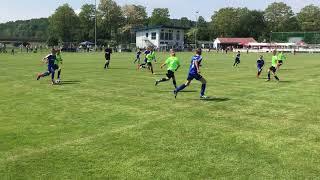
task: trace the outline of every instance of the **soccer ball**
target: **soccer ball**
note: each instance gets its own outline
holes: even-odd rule
[[[61,80],[60,82],[60,79],[59,79],[55,81],[55,83],[60,84]]]

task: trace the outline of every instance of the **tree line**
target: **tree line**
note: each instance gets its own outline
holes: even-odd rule
[[[47,18],[35,19],[24,21],[9,22],[0,25],[0,38],[23,39],[32,39],[47,40],[52,43],[58,42],[67,42],[94,41],[94,30],[95,20],[97,20],[97,34],[98,44],[107,44],[114,45],[123,43],[127,44],[135,41],[135,35],[134,30],[140,27],[158,25],[164,25],[184,27],[189,29],[186,34],[185,38],[187,42],[192,42],[196,34],[198,40],[211,41],[217,37],[253,37],[260,41],[268,41],[271,32],[312,31],[320,31],[320,7],[313,5],[308,5],[301,9],[301,11],[295,14],[290,6],[282,2],[275,2],[271,4],[264,10],[250,10],[247,8],[234,8],[230,7],[220,9],[214,12],[210,21],[207,21],[200,15],[196,22],[192,21],[186,17],[179,19],[170,19],[170,11],[166,8],[155,8],[149,18],[147,14],[145,6],[128,4],[121,7],[114,0],[101,0],[97,10],[97,19],[94,4],[86,4],[82,6],[79,14],[76,14],[70,5],[66,4],[59,6],[51,16]]]

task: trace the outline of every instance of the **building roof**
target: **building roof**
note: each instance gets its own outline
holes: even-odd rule
[[[254,38],[250,37],[248,38],[217,38],[218,41],[222,44],[234,44],[245,45],[251,43],[257,43],[257,42]]]
[[[181,27],[173,26],[161,25],[157,25],[155,26],[148,26],[140,28],[137,28],[133,31],[137,32],[140,31],[144,31],[152,29],[160,29],[164,28],[175,29],[187,30],[189,28]]]

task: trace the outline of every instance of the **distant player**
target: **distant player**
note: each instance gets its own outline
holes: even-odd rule
[[[106,63],[105,61],[104,69],[109,69],[110,60],[111,60],[112,49],[108,47],[108,48],[105,49],[105,57]]]
[[[153,68],[152,62],[155,61],[156,63],[156,57],[154,49],[151,49],[151,52],[146,56],[147,62],[147,66],[149,70],[150,70],[152,74],[155,74]]]
[[[269,68],[268,73],[268,80],[266,81],[270,81],[271,79],[271,73],[272,73],[274,77],[278,82],[279,80],[279,79],[276,74],[278,64],[278,60],[277,51],[275,50],[273,51],[272,62],[272,66]]]
[[[140,64],[141,58],[142,57],[140,57],[142,53],[140,48],[136,54],[136,58],[134,62],[134,65],[137,61],[138,63],[139,64]]]
[[[201,49],[197,49],[195,53],[196,53],[192,58],[189,70],[188,78],[186,83],[180,86],[174,90],[175,98],[176,98],[179,92],[189,86],[192,80],[195,79],[201,82],[202,84],[201,88],[200,99],[205,99],[209,98],[205,96],[206,84],[207,83],[206,79],[201,76],[200,73],[200,68],[202,60],[202,55],[201,57],[202,51]]]
[[[147,63],[147,57],[151,52],[151,47],[147,47],[147,48],[144,52],[145,57],[144,62],[144,63],[138,65],[138,69],[145,68],[147,68],[145,66]]]
[[[162,68],[165,66],[167,66],[167,71],[166,78],[163,78],[159,80],[157,80],[155,84],[156,86],[161,82],[169,81],[171,79],[173,80],[173,84],[176,89],[177,87],[177,86],[174,72],[178,70],[180,66],[180,62],[178,58],[177,58],[174,50],[172,48],[170,51],[170,57],[166,60],[164,64],[161,65],[161,69]]]
[[[55,60],[56,67],[54,68],[58,68],[58,74],[57,81],[59,84],[61,80],[61,76],[60,78],[61,74],[63,61],[61,54],[61,50],[59,50],[61,49],[57,50],[56,57],[56,62]]]
[[[239,50],[236,56],[235,61],[233,66],[235,67],[239,66],[237,65],[240,64],[240,57],[241,55]]]
[[[57,69],[58,69],[57,65],[55,64],[56,58],[56,50],[54,49],[52,49],[51,54],[47,55],[44,59],[43,57],[43,62],[46,62],[48,65],[48,71],[47,71],[43,73],[39,73],[37,77],[37,81],[38,80],[42,77],[45,77],[50,75],[51,73],[51,79],[53,86],[56,83],[54,79],[55,71]]]
[[[282,51],[280,53],[279,51],[278,58],[278,63],[277,68],[279,71],[280,67],[281,66],[282,66],[284,61],[286,60],[286,57]]]
[[[257,78],[259,78],[261,74],[265,63],[263,57],[263,55],[260,55],[260,57],[257,61],[257,67],[258,71],[257,74]]]

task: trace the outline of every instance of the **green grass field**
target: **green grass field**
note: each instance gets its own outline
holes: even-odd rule
[[[65,65],[62,74],[63,85],[51,86],[49,77],[35,81],[35,74],[43,71],[47,68],[39,62],[45,54],[26,54],[13,56],[0,54],[0,179],[179,179],[319,179],[320,167],[320,55],[288,55],[288,59],[278,74],[282,82],[266,82],[266,79],[257,79],[255,64],[258,54],[243,54],[241,68],[232,68],[234,54],[225,55],[204,53],[202,73],[208,82],[207,95],[212,98],[207,101],[199,101],[200,83],[195,81],[175,100],[172,92],[173,87],[171,82],[162,83],[158,87],[154,87],[155,80],[165,76],[165,70],[161,70],[158,63],[155,69],[157,76],[145,71],[137,71],[133,63],[135,53],[114,54],[110,70],[103,71],[104,55],[100,54],[64,54]],[[184,83],[186,79],[191,53],[177,53],[182,61],[182,68],[176,73],[178,84]],[[162,62],[168,54],[158,53],[158,57]],[[269,68],[271,55],[265,55]],[[266,67],[262,76],[266,78]]]

